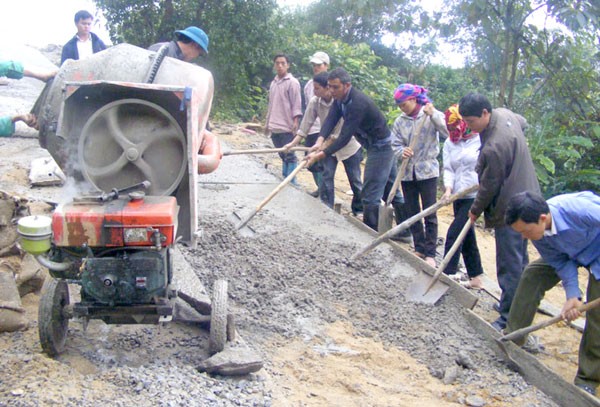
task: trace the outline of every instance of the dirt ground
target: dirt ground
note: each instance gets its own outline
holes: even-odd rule
[[[41,353],[37,336],[37,307],[40,294],[30,293],[21,299],[30,325],[26,331],[0,334],[1,352],[0,405],[142,405],[423,406],[465,405],[476,406],[554,406],[552,400],[511,371],[486,347],[463,317],[461,307],[447,295],[434,307],[409,303],[401,295],[416,271],[381,247],[376,254],[352,265],[344,259],[371,239],[355,231],[354,227],[304,192],[315,188],[309,171],[299,173],[300,188],[287,188],[249,224],[256,230],[255,238],[246,238],[235,232],[226,217],[233,211],[246,213],[280,181],[280,161],[274,154],[250,157],[224,157],[218,172],[200,178],[200,221],[203,234],[198,249],[182,248],[185,256],[207,288],[217,278],[226,277],[232,285],[229,294],[240,334],[264,356],[265,368],[258,374],[245,379],[251,386],[224,378],[210,378],[192,368],[206,356],[206,332],[185,325],[107,327],[101,323],[91,323],[86,332],[78,322],[70,326],[68,352],[54,360]],[[38,146],[34,131],[20,126],[16,138],[0,139],[0,190],[31,198],[32,212],[50,214],[51,208],[39,200],[60,197],[60,188],[29,188],[28,173],[31,160],[48,154]],[[570,382],[576,371],[579,332],[561,324],[538,332],[546,349],[538,358]],[[229,148],[239,149],[271,147],[270,139],[234,124],[214,123],[214,131]],[[11,82],[9,88],[0,88],[0,115],[31,105],[39,84],[27,79]],[[495,282],[494,241],[490,233],[480,228],[476,231],[487,277]],[[340,165],[336,179],[336,201],[342,203],[342,213],[349,213],[350,190]],[[474,311],[491,323],[496,317],[491,296],[483,291],[476,292],[480,300]],[[443,238],[452,218],[447,207],[439,212],[439,235]],[[561,288],[556,288],[545,298],[560,308],[565,297]],[[219,396],[217,403],[202,387]],[[22,262],[14,257],[2,260]]]

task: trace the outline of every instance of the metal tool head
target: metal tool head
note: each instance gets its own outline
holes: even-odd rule
[[[438,280],[426,294],[426,291],[432,280],[431,276],[424,272],[420,272],[413,280],[409,286],[405,295],[406,299],[413,302],[419,302],[429,304],[434,304],[446,293],[449,288],[448,285]]]

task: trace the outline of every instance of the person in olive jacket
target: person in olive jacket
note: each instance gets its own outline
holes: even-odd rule
[[[511,304],[522,273],[528,262],[527,240],[504,223],[504,218],[508,202],[512,196],[521,192],[528,191],[539,194],[540,190],[534,167],[524,134],[524,130],[527,124],[525,118],[505,108],[497,108],[493,109],[488,99],[481,94],[471,93],[462,98],[459,103],[459,111],[472,132],[480,133],[481,149],[475,169],[479,179],[479,189],[469,212],[469,217],[473,222],[484,212],[485,227],[494,228],[495,233],[497,278],[502,292],[498,309],[500,316],[492,324],[498,331],[505,328]]]

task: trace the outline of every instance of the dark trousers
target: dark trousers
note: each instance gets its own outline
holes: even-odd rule
[[[408,217],[414,216],[436,202],[437,176],[426,180],[410,181],[402,181],[402,188],[404,195],[405,204]],[[410,228],[416,252],[425,256],[435,258],[436,252],[436,244],[438,232],[438,226],[437,215],[434,211],[434,213],[424,218],[424,223],[420,220],[414,223]]]
[[[360,164],[363,158],[362,147],[353,155],[342,162],[352,190],[353,196],[351,206],[352,211],[355,215],[363,211],[363,207],[361,195],[363,186],[361,176],[361,171]],[[326,157],[323,161],[323,178],[320,198],[322,202],[331,208],[333,208],[335,198],[334,191],[334,182],[338,161],[336,157],[332,155]]]
[[[472,279],[484,273],[482,268],[480,254],[478,249],[474,227],[471,227],[467,233],[464,239],[456,253],[450,260],[444,272],[447,274],[455,274],[458,270],[458,266],[460,255],[462,254],[468,276]],[[448,230],[446,238],[444,256],[447,254],[468,220],[468,212],[475,199],[461,199],[457,200],[453,203],[454,219]]]
[[[276,148],[280,148],[289,143],[293,140],[294,136],[292,133],[272,133],[271,137],[273,144]],[[280,157],[284,163],[297,163],[297,157],[293,151],[286,153],[278,153]]]
[[[533,321],[538,307],[546,292],[558,284],[560,280],[554,268],[546,263],[541,258],[530,263],[523,272],[515,294],[508,318],[506,334],[531,325]],[[574,384],[585,384],[596,388],[600,383],[600,309],[596,308],[586,313],[586,322],[579,349],[579,365]],[[600,297],[600,283],[591,273],[588,277],[588,284],[586,298],[588,302]],[[526,337],[514,341],[519,345],[525,344]]]
[[[307,147],[311,147],[314,146],[318,138],[319,134],[320,133],[313,133],[315,134],[311,134],[307,135],[304,141],[304,145]],[[323,165],[321,161],[317,161],[311,166],[307,169],[313,173],[313,175],[317,173],[322,173],[323,169]],[[305,152],[305,155],[308,155],[308,152]]]
[[[391,145],[380,146],[372,145],[367,148],[367,159],[365,165],[364,176],[364,180],[362,192],[363,212],[363,222],[373,230],[377,230],[378,224],[379,206],[382,199],[388,195],[385,193],[390,191],[396,176],[396,168],[394,156]],[[402,197],[397,193],[392,202],[393,205],[399,205],[403,203]]]
[[[497,321],[501,328],[505,327],[513,299],[522,274],[525,267],[528,263],[527,240],[522,238],[521,234],[517,233],[509,226],[495,228],[496,258],[496,263],[497,279],[502,292],[499,307],[500,316]]]

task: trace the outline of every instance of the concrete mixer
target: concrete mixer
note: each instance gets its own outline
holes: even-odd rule
[[[47,149],[66,175],[87,182],[100,192],[123,188],[148,180],[151,185],[148,195],[174,195],[181,209],[179,215],[179,237],[194,247],[198,232],[197,179],[199,174],[212,172],[218,167],[221,155],[219,142],[214,135],[206,130],[213,94],[213,79],[210,72],[198,66],[127,44],[120,44],[82,60],[67,60],[52,82],[48,83],[33,109],[38,118],[40,146]]]
[[[99,319],[110,324],[150,324],[171,320],[178,293],[172,285],[174,244],[179,238],[195,246],[198,233],[197,176],[217,169],[221,156],[218,140],[206,128],[213,92],[213,76],[203,68],[123,43],[79,61],[66,61],[53,81],[47,85],[34,107],[40,126],[40,145],[48,150],[65,174],[92,187],[92,192],[67,197],[57,206],[51,221],[51,234],[47,229],[45,220],[34,217],[19,225],[23,245],[50,271],[51,278],[45,284],[40,301],[38,322],[41,346],[48,355],[55,355],[64,351],[69,319],[76,317],[84,320]],[[220,281],[213,291],[217,298],[204,308],[212,309],[205,319],[210,324],[210,348],[213,353],[223,350],[227,336],[226,282]],[[68,284],[80,285],[80,302],[71,305]]]

